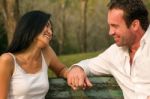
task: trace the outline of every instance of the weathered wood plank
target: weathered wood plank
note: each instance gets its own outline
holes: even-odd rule
[[[49,82],[50,88],[46,96],[46,99],[123,99],[123,96],[120,88],[116,82],[113,77],[108,76],[104,76],[102,77],[89,77],[89,78],[93,84],[93,87],[89,89],[83,90],[73,91],[67,84],[66,80],[65,80],[61,78],[49,78]]]

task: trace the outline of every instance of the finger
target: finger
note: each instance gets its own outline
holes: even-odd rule
[[[81,75],[78,79],[78,86],[82,88],[84,86],[84,82],[85,78],[82,76]]]
[[[92,87],[93,86],[89,79],[88,80],[87,76],[85,80],[87,87]]]
[[[77,75],[74,79],[74,85],[75,87],[79,87],[79,79]]]
[[[67,82],[68,84],[73,90],[77,90],[79,88],[75,87],[75,85],[73,83],[73,79],[71,77],[70,80],[69,78]]]
[[[87,85],[84,81],[82,89],[85,90],[87,87]]]
[[[76,75],[73,74],[75,74],[74,71],[75,70],[70,70],[67,75],[67,81],[69,85],[75,85],[75,79]]]
[[[75,85],[70,85],[71,88],[76,91],[77,89],[78,91],[78,87],[73,86]]]
[[[70,87],[72,84],[72,77],[71,76],[67,76],[67,82]]]

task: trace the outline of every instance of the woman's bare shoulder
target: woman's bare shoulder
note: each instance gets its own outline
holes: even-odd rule
[[[14,60],[12,56],[8,53],[3,53],[0,57],[0,65],[1,63],[0,67],[1,71],[2,69],[5,70],[11,70],[12,72],[13,68]]]
[[[4,61],[11,62],[13,61],[13,57],[9,54],[11,53],[3,53],[0,57],[0,61],[3,61],[6,62]]]

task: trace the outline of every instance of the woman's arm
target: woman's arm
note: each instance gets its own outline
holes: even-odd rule
[[[49,67],[52,71],[54,71],[57,76],[66,78],[67,77],[68,69],[58,58],[57,56],[51,47],[49,46],[50,47],[45,47],[47,48],[43,49],[43,52],[47,58],[46,60],[47,60]]]
[[[0,99],[7,99],[7,97],[9,90],[8,91],[9,87],[9,86],[11,78],[13,71],[13,66],[12,61],[13,63],[13,59],[8,53],[6,54],[2,54],[4,55],[0,56]]]

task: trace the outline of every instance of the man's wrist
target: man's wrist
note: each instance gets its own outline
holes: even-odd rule
[[[84,71],[84,69],[78,65],[72,65],[69,69],[70,72],[73,68],[78,68]]]

